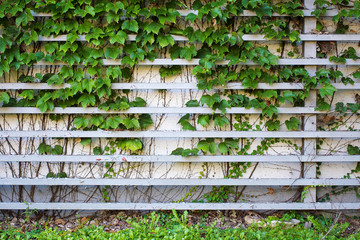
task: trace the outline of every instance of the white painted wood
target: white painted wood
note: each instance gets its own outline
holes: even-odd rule
[[[153,114],[197,114],[208,114],[221,113],[220,109],[214,110],[210,108],[206,107],[139,107],[132,107],[127,110],[120,111],[108,111],[102,110],[96,107],[89,107],[85,108],[79,107],[68,107],[64,109],[60,107],[55,107],[53,111],[49,111],[42,113],[38,108],[34,107],[0,107],[0,114],[140,114],[144,113]],[[313,107],[277,107],[278,114],[321,114],[334,112],[336,110],[333,108],[329,111],[318,111]],[[263,110],[253,108],[247,109],[243,107],[231,107],[233,108],[226,109],[225,113],[230,114],[261,114]]]
[[[159,138],[296,138],[351,138],[360,139],[360,132],[356,131],[105,131],[101,130],[95,131],[53,131],[50,130],[46,131],[0,131],[0,138],[17,138],[21,137],[48,138],[119,138],[150,138],[154,137]]]
[[[287,65],[285,66],[294,65],[305,65],[314,66],[325,65],[329,65],[333,66],[337,65],[360,66],[360,60],[346,59],[346,63],[338,63],[332,62],[327,59],[322,59],[279,59],[277,63],[279,65]],[[154,61],[146,60],[140,62],[136,65],[143,66],[156,66],[171,65],[188,66],[192,66],[199,65],[199,59],[193,59],[189,61],[184,59],[173,59],[175,60],[167,59],[155,59]],[[114,66],[121,65],[121,59],[103,59],[102,62],[104,66]],[[40,61],[33,64],[33,66],[40,66],[51,65],[56,66],[69,65],[63,62],[52,62]],[[245,62],[241,62],[236,65],[242,65],[257,66],[260,64],[250,61]],[[215,64],[219,65],[228,65],[230,61],[224,60],[225,61],[220,61]]]
[[[256,12],[248,10],[244,10],[242,14],[238,15],[240,17],[257,16],[256,13]],[[196,14],[199,12],[195,10],[177,10],[180,14],[182,16],[186,16],[191,13]],[[32,10],[32,15],[35,17],[51,17],[52,15],[52,13],[40,13],[42,12],[37,13],[33,11]],[[337,15],[339,11],[337,10],[327,10],[327,12],[322,16],[326,16],[331,17]],[[314,11],[312,10],[304,9],[306,10],[302,10],[304,14],[303,16],[313,16],[313,14],[310,14]],[[288,16],[290,15],[274,13],[273,16]]]
[[[119,89],[142,90],[159,90],[163,89],[170,90],[199,90],[196,83],[135,83],[112,83],[111,88],[115,90]],[[46,83],[0,83],[0,90],[26,90],[30,89],[47,90],[54,90],[66,88],[70,88],[70,84],[53,85],[49,85]],[[266,90],[270,89],[279,90],[300,90],[304,89],[304,84],[300,83],[275,83],[271,84],[263,83],[259,83],[256,89],[262,89]],[[331,83],[337,90],[360,90],[360,83],[349,84],[345,85],[341,83]],[[233,82],[228,84],[224,86],[214,86],[213,88],[214,90],[221,89],[228,89],[241,90],[246,88],[240,83]],[[321,86],[318,86],[317,89],[321,88]]]
[[[159,179],[151,178],[147,179],[131,178],[113,178],[109,179],[103,178],[88,178],[84,179],[70,178],[36,178],[32,179],[26,178],[0,178],[0,185],[6,186],[13,185],[52,186],[62,186],[66,185],[79,186],[103,186],[107,185],[112,186],[310,186],[314,185],[337,186],[360,186],[360,179],[353,178],[347,179],[340,178],[340,179],[331,178],[325,179],[304,179],[296,178],[292,179],[278,178],[243,178],[235,179],[213,178],[202,178],[204,179],[194,178],[190,179],[168,178]]]
[[[347,41],[345,42],[354,41],[360,41],[360,34],[311,34],[311,32],[307,34],[300,34],[299,36],[302,42],[303,41]],[[67,41],[67,34],[52,36],[47,37],[39,35],[38,41],[43,42],[43,41],[50,42],[60,42]],[[244,34],[241,38],[245,41],[269,41],[269,39],[265,38],[265,35],[261,34]],[[187,37],[179,35],[171,35],[175,41],[182,41],[186,42],[189,40]],[[128,34],[128,41],[136,41],[136,35],[132,34]],[[87,42],[86,35],[79,35],[79,38],[75,41],[83,41]],[[289,41],[289,39],[287,38],[282,39],[282,41]],[[229,33],[229,37],[231,36]]]
[[[231,162],[252,162],[275,163],[289,163],[312,162],[320,162],[337,163],[339,162],[346,163],[350,162],[355,163],[359,161],[359,156],[339,155],[341,156],[319,156],[319,155],[311,157],[302,155],[237,155],[229,156],[231,155],[199,156],[192,156],[186,157],[171,155],[0,155],[0,162],[49,162],[56,163],[60,162],[71,163],[81,162],[92,163],[115,162],[119,163],[130,162],[143,162],[150,163],[148,162],[161,163],[165,162],[168,163],[195,163],[210,162],[214,163]]]
[[[302,148],[304,155],[312,156],[316,156],[317,152],[316,151],[316,139],[304,139]],[[305,115],[303,118],[304,123],[303,124],[304,128],[302,129],[305,131],[317,131],[316,115]],[[315,41],[310,42],[304,42],[304,57],[311,59],[316,58],[317,50],[316,52],[317,45]],[[316,163],[304,163],[303,170],[303,174],[305,178],[316,178]],[[316,17],[304,17],[304,33],[310,33],[316,30]],[[304,202],[317,202],[316,196],[317,192],[316,187],[306,189],[307,192],[304,199]],[[315,107],[316,105],[317,92],[313,89],[309,94],[308,98],[305,99],[305,107]],[[304,3],[305,8],[316,10],[315,0],[305,0]],[[316,72],[316,66],[305,66],[305,68],[309,73],[310,76],[315,76]]]

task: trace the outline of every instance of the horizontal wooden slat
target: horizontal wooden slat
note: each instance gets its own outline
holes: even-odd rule
[[[164,89],[169,90],[198,90],[197,83],[112,83],[111,88],[115,90],[129,89],[134,90],[160,90]],[[44,83],[0,83],[0,90],[26,90],[30,89],[47,90],[54,90],[58,89],[69,88],[71,84],[51,85]],[[267,90],[271,89],[278,90],[300,90],[304,89],[304,84],[300,83],[272,83],[274,84],[259,83],[256,89],[262,89]],[[349,84],[345,85],[341,83],[331,83],[337,90],[360,90],[360,83]],[[240,83],[229,83],[224,86],[214,86],[213,89],[234,89],[241,90],[246,88]],[[320,85],[315,89],[320,89],[321,87]]]
[[[319,58],[315,59],[279,59],[277,62],[278,65],[282,65],[286,66],[293,65],[302,65],[302,66],[306,65],[310,66],[327,65],[335,66],[336,65],[342,65],[355,66],[360,65],[360,60],[346,59],[346,63],[338,63],[332,62],[327,59],[322,59]],[[154,61],[146,60],[138,62],[138,66],[158,66],[169,65],[188,66],[192,66],[199,65],[199,59],[193,59],[189,61],[184,59],[173,59],[175,60],[167,59],[155,59]],[[102,62],[104,66],[112,66],[121,65],[121,59],[103,59]],[[67,63],[61,62],[52,62],[54,63],[44,61],[40,61],[33,64],[35,66],[43,66],[48,65],[59,66],[68,65]],[[256,66],[261,64],[250,61],[246,62],[243,62],[236,64],[239,65]],[[225,60],[223,61],[219,61],[215,64],[220,65],[228,65],[229,61]]]
[[[78,186],[83,185],[90,186],[102,186],[106,185],[113,186],[310,186],[314,185],[337,186],[360,186],[360,179],[353,178],[349,179],[340,179],[330,178],[324,179],[278,178],[253,178],[255,179],[247,178],[234,179],[214,178],[206,178],[202,179],[196,178],[191,179],[161,178],[163,179],[155,178],[148,179],[128,178],[114,178],[110,179],[102,178],[95,179],[57,178],[37,178],[33,179],[25,178],[0,178],[0,185],[30,185],[53,186],[74,185]]]
[[[344,41],[348,42],[353,41],[359,41],[360,39],[360,35],[358,34],[300,34],[299,37],[300,37],[302,41]]]
[[[97,131],[50,131],[0,131],[0,138],[22,138],[20,137],[35,138],[360,138],[360,131],[105,131],[101,130]]]
[[[32,15],[35,17],[50,17],[54,15],[51,13],[46,13],[31,11]],[[196,10],[177,10],[180,14],[182,16],[186,16],[191,13],[196,14],[199,12]],[[245,11],[247,11],[246,9]]]
[[[300,34],[299,37],[302,41],[348,41],[346,42],[353,41],[360,41],[360,34]],[[245,41],[270,41],[262,34],[244,34],[241,38]],[[51,41],[60,42],[67,41],[67,35],[63,34],[64,35],[51,36],[47,37],[43,36],[38,36],[38,41]],[[179,35],[171,35],[175,41],[183,41],[187,42],[189,40],[187,37]],[[132,34],[128,34],[128,41],[136,41],[136,35]],[[86,35],[79,35],[79,38],[75,41],[86,41]],[[289,39],[285,38],[281,40],[289,41]],[[271,40],[277,40],[275,39],[269,39]]]
[[[134,162],[147,163],[151,162],[156,163],[197,163],[210,162],[214,163],[229,162],[252,162],[275,163],[289,163],[312,162],[345,163],[358,162],[360,161],[359,156],[340,155],[328,156],[323,156],[285,155],[237,155],[231,156],[227,155],[221,156],[192,156],[186,157],[170,155],[0,155],[0,162],[50,162],[54,163],[63,162],[70,163],[81,162],[92,163],[113,162],[122,163],[127,162],[131,163]]]
[[[63,203],[56,202],[46,203],[37,203],[29,202],[25,203],[21,202],[2,202],[0,205],[0,209],[5,210],[50,210],[174,210],[240,210],[317,210],[360,210],[360,203],[273,203],[275,202],[269,203],[83,203],[79,202],[75,203],[71,202]]]
[[[85,108],[79,107],[69,107],[64,109],[60,107],[55,107],[53,111],[47,111],[46,114],[141,114],[145,113],[152,114],[185,114],[189,113],[198,114],[208,114],[221,113],[220,109],[214,110],[210,108],[206,107],[139,107],[132,107],[127,110],[119,111],[107,111],[99,109],[95,107],[89,107]],[[334,108],[327,112],[323,111],[317,111],[313,108],[309,107],[278,107],[277,109],[279,114],[322,114],[327,113],[334,112]],[[0,107],[0,114],[44,114],[38,108],[34,107]],[[261,114],[263,110],[257,109],[247,109],[243,107],[233,107],[226,110],[226,114]]]
[[[244,10],[242,14],[238,15],[240,17],[246,17],[257,16],[255,11],[245,10]],[[186,16],[192,13],[197,15],[198,11],[194,10],[177,10],[180,14],[182,16]],[[37,13],[33,11],[32,10],[32,15],[35,17],[51,17],[52,15],[52,13]],[[329,17],[337,15],[340,12],[337,10],[327,10],[325,14],[321,16],[325,16]],[[304,16],[314,16],[310,13],[314,11],[312,10],[310,10],[304,9],[303,12]],[[273,14],[272,16],[288,16],[290,15],[274,13]]]

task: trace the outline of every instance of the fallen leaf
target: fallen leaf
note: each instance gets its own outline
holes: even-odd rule
[[[272,188],[267,188],[268,191],[269,189],[269,194],[272,195],[274,194],[274,189]]]
[[[88,221],[88,218],[86,217],[84,217],[79,221],[83,224]]]

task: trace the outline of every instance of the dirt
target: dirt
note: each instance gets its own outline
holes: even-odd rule
[[[121,211],[103,211],[96,215],[77,217],[60,218],[46,217],[48,218],[32,216],[32,218],[21,215],[17,217],[8,217],[3,220],[0,225],[0,229],[6,229],[12,227],[20,229],[24,232],[39,229],[43,229],[46,227],[56,228],[59,230],[75,231],[79,228],[92,225],[103,226],[105,231],[110,232],[114,232],[131,227],[128,222],[133,220],[138,221],[143,217],[147,216],[149,212]],[[276,216],[280,217],[284,214],[282,212],[272,213],[271,215],[257,213],[250,211],[191,211],[187,216],[187,221],[189,226],[199,224],[211,226],[215,223],[215,227],[220,229],[233,228],[245,228],[253,222],[258,222],[269,216]],[[360,228],[360,218],[352,217],[342,214],[338,221],[340,223],[348,222],[349,226],[344,233],[350,234],[356,231]],[[159,211],[155,214],[170,216],[172,218],[171,211]],[[315,215],[320,213],[309,213],[303,212],[302,215],[305,216],[309,214]],[[335,214],[326,216],[335,219]],[[178,215],[182,214],[180,211]]]

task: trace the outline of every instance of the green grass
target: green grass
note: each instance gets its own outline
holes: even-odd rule
[[[84,240],[97,239],[180,239],[214,239],[218,240],[225,239],[287,239],[295,240],[300,239],[321,239],[326,235],[326,239],[360,239],[360,235],[359,230],[346,236],[345,231],[349,224],[347,223],[333,223],[331,218],[309,216],[305,217],[297,216],[301,223],[295,227],[291,228],[279,223],[276,227],[261,227],[253,225],[245,229],[239,228],[229,228],[223,229],[215,227],[216,222],[210,225],[205,223],[205,221],[201,221],[197,224],[189,224],[186,211],[183,215],[178,215],[174,210],[173,214],[158,214],[154,212],[138,220],[129,220],[130,227],[115,233],[109,233],[105,231],[102,226],[81,226],[74,231],[61,231],[46,227],[26,232],[22,232],[20,229],[10,228],[0,231],[0,239],[44,239],[42,240],[55,239]],[[269,222],[273,220],[287,221],[295,216],[292,214],[285,214],[282,218],[274,217],[269,217],[262,222]],[[312,228],[304,228],[304,221],[310,221],[312,224]]]

